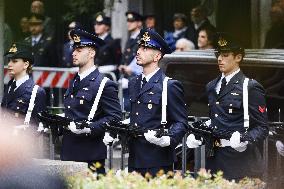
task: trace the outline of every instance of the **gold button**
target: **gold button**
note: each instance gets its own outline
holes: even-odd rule
[[[229,105],[232,106],[232,104]]]
[[[217,104],[219,104],[218,100],[216,103]]]
[[[215,114],[215,117],[218,117],[218,114]]]
[[[137,123],[133,124],[136,126],[137,126]]]
[[[210,106],[209,103],[208,106]]]
[[[73,95],[71,95],[71,98],[73,98]]]
[[[84,98],[84,96],[81,97]]]
[[[138,111],[137,113],[136,111],[136,115],[139,115]]]
[[[151,102],[151,100],[148,101]]]
[[[68,106],[68,109],[70,109],[70,106]]]
[[[137,101],[138,104],[140,104],[140,101]]]
[[[19,107],[16,108],[19,109]]]

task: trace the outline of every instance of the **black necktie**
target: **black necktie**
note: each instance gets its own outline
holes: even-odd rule
[[[16,81],[13,81],[11,85],[10,86],[9,93],[10,95],[13,91],[14,93],[14,91],[16,87]]]
[[[81,76],[77,75],[74,81],[73,85],[73,89],[77,89],[79,85],[80,81],[80,77]]]
[[[220,95],[221,93],[224,89],[227,83],[226,78],[224,77],[221,82],[221,87],[219,93]]]
[[[142,84],[141,88],[143,88],[147,82],[146,78],[144,77],[142,80]]]

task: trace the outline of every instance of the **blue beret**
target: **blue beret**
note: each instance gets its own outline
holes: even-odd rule
[[[73,48],[80,47],[86,47],[84,46],[99,48],[105,44],[105,42],[101,39],[95,35],[80,29],[73,29],[75,30],[71,30],[70,35],[74,42]]]
[[[34,61],[34,57],[33,57],[31,48],[25,44],[21,43],[13,43],[9,49],[5,54],[5,57],[15,59],[19,58],[24,59],[30,60],[29,61],[32,65]]]
[[[238,52],[244,54],[244,49],[233,37],[226,33],[222,32],[219,32],[215,34],[214,41],[214,47],[216,51],[221,52]]]
[[[142,29],[140,32],[140,40],[138,41],[138,45],[141,46],[143,46],[159,50],[164,54],[169,54],[172,52],[170,48],[163,38],[156,32],[154,30],[150,29]]]

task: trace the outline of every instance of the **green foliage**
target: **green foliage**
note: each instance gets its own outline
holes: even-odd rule
[[[71,21],[75,19],[77,17],[83,14],[90,15],[94,14],[94,10],[96,10],[96,7],[103,7],[104,1],[105,0],[65,0],[65,5],[68,9],[68,11],[67,13],[63,15],[63,20],[67,21]]]
[[[218,173],[212,177],[211,179],[212,175],[204,170],[201,170],[198,177],[195,179],[188,175],[184,177],[179,173],[174,173],[162,174],[154,178],[150,178],[150,175],[145,178],[138,174],[134,173],[127,173],[122,171],[115,173],[113,171],[109,171],[106,176],[100,176],[97,179],[97,175],[90,174],[87,176],[80,176],[72,177],[68,178],[69,187],[73,189],[158,189],[189,189],[187,188],[196,189],[261,189],[265,188],[265,183],[258,179],[244,179],[238,183],[231,181],[231,182],[222,178],[222,172]]]

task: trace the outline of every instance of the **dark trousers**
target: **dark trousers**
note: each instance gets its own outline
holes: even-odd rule
[[[173,171],[173,167],[172,165],[170,166],[163,166],[159,167],[143,168],[136,168],[130,167],[128,168],[128,172],[136,172],[142,175],[143,176],[145,176],[147,172],[148,173],[152,176],[154,177],[157,176],[157,172],[158,174],[161,170],[162,171],[166,174],[170,171]]]
[[[92,170],[92,171],[98,173],[96,174],[101,174],[105,175],[106,174],[105,167],[105,159],[101,159],[103,160],[96,160],[87,162],[88,164],[88,168]]]

